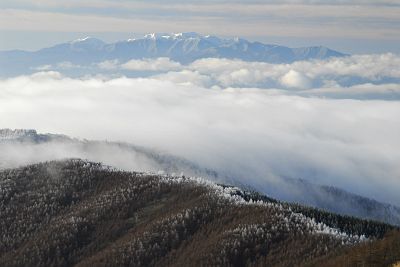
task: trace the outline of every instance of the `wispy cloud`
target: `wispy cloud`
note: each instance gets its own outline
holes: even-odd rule
[[[140,1],[20,1],[4,1],[0,12],[1,30],[55,31],[84,32],[108,31],[115,32],[149,32],[195,31],[215,34],[249,36],[264,36],[267,28],[268,35],[280,36],[315,37],[365,38],[370,39],[376,38],[398,40],[400,35],[399,25],[400,21],[399,15],[400,7],[396,1],[354,1],[350,2],[338,1],[253,1],[249,2],[237,1],[232,2],[220,1],[206,1],[201,3],[192,1],[172,1],[167,4],[159,1],[144,2]],[[42,23],[45,21],[53,23]]]

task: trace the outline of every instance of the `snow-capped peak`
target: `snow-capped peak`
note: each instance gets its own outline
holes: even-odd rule
[[[188,32],[186,33],[149,33],[145,35],[144,36],[145,39],[157,39],[161,38],[166,39],[182,39],[199,38],[203,38],[204,36],[194,32]]]
[[[156,33],[149,33],[143,36],[145,37],[143,38],[148,39],[156,39],[157,35]]]
[[[95,38],[90,37],[87,37],[83,38],[77,39],[71,42],[70,43],[72,49],[76,49],[80,50],[85,49],[94,49],[101,50],[102,48],[105,44],[102,40]]]
[[[88,36],[86,37],[77,39],[72,41],[71,43],[77,43],[86,41],[90,39],[92,39],[92,37]]]
[[[195,32],[187,32],[185,33],[175,33],[174,36],[176,38],[201,38],[205,37]]]

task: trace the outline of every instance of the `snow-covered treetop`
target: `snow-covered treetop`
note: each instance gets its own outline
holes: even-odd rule
[[[38,134],[37,133],[36,130],[30,129],[13,129],[15,130],[9,129],[0,129],[0,140],[9,140],[18,139],[30,136],[34,136]]]

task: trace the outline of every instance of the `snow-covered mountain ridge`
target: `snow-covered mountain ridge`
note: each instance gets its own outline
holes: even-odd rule
[[[213,57],[220,58],[239,59],[247,61],[256,61],[276,63],[287,63],[300,60],[317,59],[345,56],[345,54],[320,46],[297,48],[293,48],[277,45],[265,44],[258,42],[251,42],[247,40],[239,38],[231,38],[227,39],[209,35],[203,36],[196,33],[179,33],[175,34],[155,33],[145,35],[141,38],[130,39],[108,44],[98,39],[89,37],[73,41],[69,43],[57,45],[53,47],[40,50],[37,53],[44,53],[59,50],[92,53],[96,51],[103,53],[99,57],[105,59],[118,59],[122,61],[133,59],[167,57],[175,61],[183,63],[188,63],[201,58]]]
[[[165,57],[183,64],[187,64],[202,58],[222,58],[274,63],[289,63],[300,60],[325,59],[332,57],[342,57],[346,55],[337,51],[321,46],[294,48],[278,45],[253,42],[239,38],[223,38],[208,35],[204,36],[196,33],[176,33],[172,34],[158,33],[151,33],[139,38],[133,38],[113,43],[106,43],[99,39],[88,37],[42,49],[34,52],[20,51],[0,51],[0,64],[8,68],[2,68],[0,75],[8,76],[18,74],[26,73],[41,66],[53,65],[65,62],[85,66],[109,60],[117,60],[121,62],[126,62],[133,59],[143,59]]]
[[[58,140],[63,141],[71,139],[64,135],[54,134],[41,134],[37,133],[37,131],[33,129],[0,129],[0,142],[3,141],[15,141],[36,142],[36,143],[49,141],[52,140]]]

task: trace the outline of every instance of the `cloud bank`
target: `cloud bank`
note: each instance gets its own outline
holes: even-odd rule
[[[49,65],[38,66],[34,71],[53,71],[60,72],[77,77],[89,77],[95,75],[104,79],[109,79],[123,76],[148,78],[185,85],[193,85],[206,88],[257,88],[268,89],[270,93],[316,97],[336,98],[400,100],[400,55],[388,53],[386,54],[358,55],[339,58],[333,58],[326,60],[299,61],[291,64],[274,64],[214,58],[207,58],[198,60],[188,65],[184,65],[166,58],[131,60],[127,62],[121,62],[117,60],[110,60],[86,66],[75,65],[69,62],[61,62],[53,66]]]
[[[304,62],[287,65],[273,65],[257,63],[232,62],[224,60],[204,59],[180,70],[173,64],[155,64],[149,61],[134,64],[136,69],[163,69],[163,72],[143,78],[118,78],[90,77],[75,79],[66,77],[57,72],[42,72],[32,75],[0,80],[0,128],[33,128],[43,132],[63,133],[71,136],[90,139],[124,141],[170,153],[190,160],[200,165],[241,179],[247,184],[258,186],[287,177],[306,179],[314,183],[338,186],[360,194],[399,205],[400,171],[400,115],[400,102],[395,99],[384,101],[374,97],[377,92],[399,92],[399,83],[385,84],[361,83],[346,87],[341,86],[339,77],[350,72],[378,82],[385,77],[398,78],[398,70],[386,67],[356,71],[353,63],[346,69],[346,60],[355,60],[351,58],[343,61]],[[371,96],[366,100],[328,98],[329,94],[364,94],[367,89]],[[262,89],[253,87],[272,77],[275,84],[282,83],[280,89]],[[315,87],[316,78],[322,80],[333,76],[335,84],[319,88]],[[389,63],[398,57],[389,55]],[[339,65],[341,66],[329,71],[329,66]],[[175,70],[166,71],[170,67]]]

